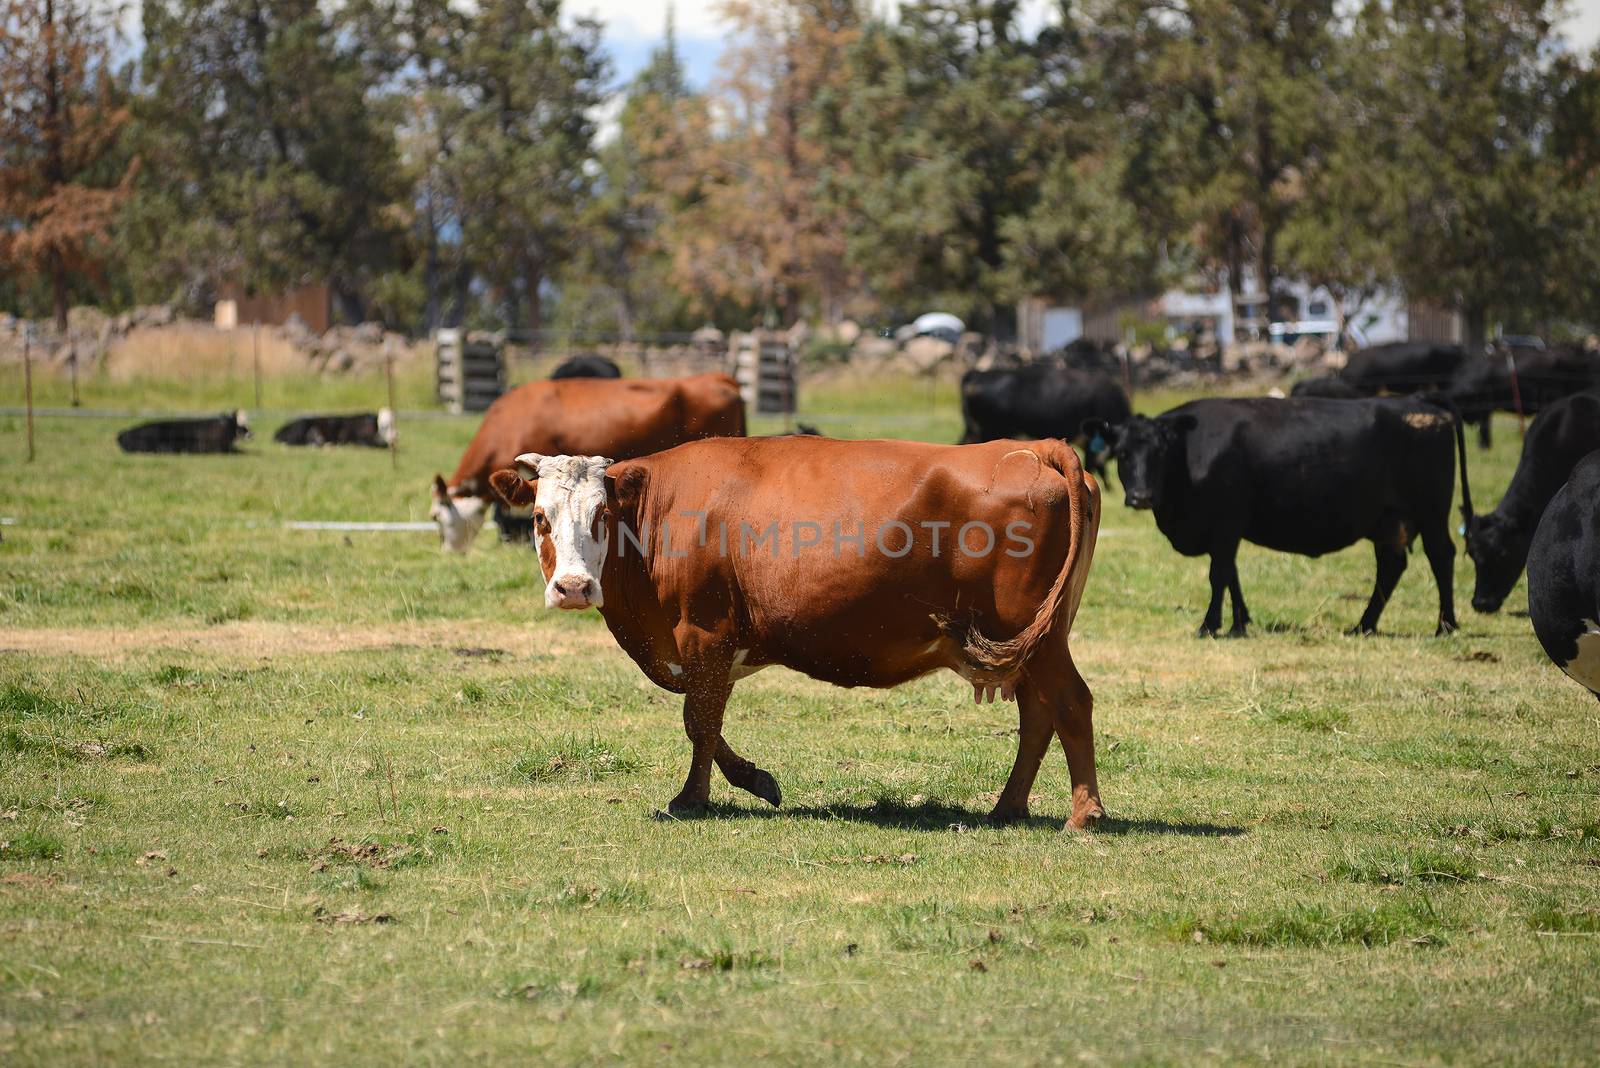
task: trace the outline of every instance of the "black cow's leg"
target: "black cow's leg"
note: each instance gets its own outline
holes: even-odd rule
[[[1491,434],[1492,412],[1482,416],[1478,423],[1478,433],[1480,449],[1489,449],[1491,445]]]
[[[668,806],[668,812],[675,816],[692,814],[701,810],[709,800],[709,782],[711,769],[718,749],[726,703],[732,687],[726,666],[719,672],[704,665],[696,665],[703,669],[690,672],[683,707],[684,728],[692,747],[691,763],[684,787]]]
[[[1406,551],[1402,543],[1381,539],[1375,541],[1376,567],[1376,583],[1371,599],[1359,622],[1350,633],[1369,635],[1376,632],[1378,620],[1407,565]]]
[[[1247,636],[1247,628],[1251,620],[1243,598],[1235,556],[1232,561],[1229,589],[1233,613],[1229,636],[1241,638]]]
[[[734,752],[724,738],[719,737],[714,756],[716,764],[730,784],[746,791],[766,801],[775,807],[781,804],[781,789],[772,775]]]
[[[1211,596],[1206,614],[1197,632],[1197,637],[1215,637],[1220,628],[1223,598],[1231,582],[1237,582],[1235,559],[1237,551],[1237,541],[1231,545],[1214,548],[1210,557],[1209,573]]]
[[[1449,533],[1447,524],[1438,524],[1423,531],[1422,537],[1425,551],[1432,569],[1439,595],[1440,613],[1435,636],[1442,636],[1453,632],[1459,628],[1453,605],[1453,563],[1456,550]]]

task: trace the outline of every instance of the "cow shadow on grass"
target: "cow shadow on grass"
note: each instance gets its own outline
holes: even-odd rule
[[[862,823],[889,829],[931,831],[977,831],[1000,828],[989,820],[987,810],[926,800],[915,804],[884,798],[865,803],[789,806],[775,809],[714,802],[692,819],[805,819]],[[1245,827],[1204,822],[1181,822],[1144,818],[1122,818],[1107,816],[1096,825],[1095,835],[1166,835],[1216,838],[1241,836],[1248,832]],[[1033,814],[1008,826],[1060,831],[1066,816]]]

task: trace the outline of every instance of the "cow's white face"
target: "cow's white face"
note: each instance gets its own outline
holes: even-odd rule
[[[380,440],[386,445],[393,445],[395,440],[394,414],[392,409],[386,407],[379,410],[377,414],[378,434]]]
[[[516,467],[524,480],[537,483],[534,506],[534,535],[546,584],[546,607],[579,610],[605,604],[600,579],[609,544],[610,528],[604,475],[613,461],[600,457],[564,456],[549,457],[531,453],[516,457]]]
[[[446,552],[466,553],[484,523],[489,502],[479,497],[452,497],[441,480],[436,480],[429,516],[439,527],[442,550]]]

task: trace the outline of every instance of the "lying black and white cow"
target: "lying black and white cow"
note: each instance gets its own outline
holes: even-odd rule
[[[617,379],[622,377],[621,369],[614,361],[596,354],[580,354],[564,361],[553,370],[549,376],[551,380],[571,378],[594,378]]]
[[[394,413],[386,407],[376,412],[329,416],[306,416],[287,423],[274,434],[274,441],[290,446],[358,445],[382,448],[394,442]]]
[[[1537,637],[1548,655],[1562,670],[1600,699],[1600,451],[1591,453],[1575,466],[1570,478],[1551,500],[1536,530],[1528,559],[1529,614]]]
[[[242,409],[210,418],[169,420],[149,422],[124,430],[117,435],[117,442],[123,451],[133,453],[233,453],[235,440],[250,438],[246,414]]]
[[[1406,565],[1408,548],[1420,532],[1440,595],[1438,634],[1456,629],[1451,575],[1455,550],[1449,531],[1455,467],[1452,436],[1461,465],[1464,497],[1470,510],[1464,442],[1459,419],[1450,411],[1419,397],[1339,401],[1316,398],[1200,399],[1150,419],[1138,415],[1120,427],[1097,428],[1112,444],[1129,507],[1154,510],[1157,526],[1183,556],[1210,555],[1211,599],[1198,633],[1206,637],[1219,631],[1224,590],[1232,594],[1232,636],[1244,636],[1249,621],[1235,560],[1240,542],[1316,557],[1367,539],[1375,543],[1377,584],[1355,631],[1371,634]]]
[[[1548,503],[1570,476],[1576,462],[1600,447],[1600,392],[1586,392],[1555,401],[1534,419],[1524,442],[1519,462],[1505,495],[1491,514],[1467,517],[1465,546],[1477,569],[1472,605],[1477,612],[1492,613],[1499,609],[1521,575],[1535,531]]]
[[[960,381],[964,431],[960,444],[971,444],[1006,438],[1059,438],[1085,448],[1085,467],[1103,479],[1107,454],[1082,430],[1087,421],[1098,420],[1109,425],[1121,424],[1132,413],[1127,395],[1117,382],[1103,374],[1072,370],[1044,362],[1018,367],[968,371]]]

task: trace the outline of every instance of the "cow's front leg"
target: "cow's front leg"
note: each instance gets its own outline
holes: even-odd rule
[[[715,753],[716,764],[730,784],[754,795],[777,807],[781,805],[781,789],[772,775],[734,752],[724,738],[719,738]]]
[[[690,673],[684,699],[683,714],[685,731],[692,748],[690,768],[683,789],[668,805],[668,813],[675,816],[691,815],[701,811],[709,800],[710,773],[721,739],[721,731],[727,699],[731,691],[732,683],[725,669],[719,673],[703,670]]]

